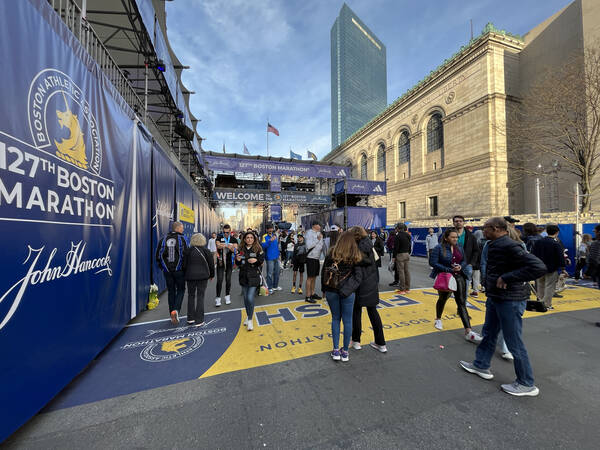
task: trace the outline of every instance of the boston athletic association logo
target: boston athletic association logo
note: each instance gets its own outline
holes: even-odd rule
[[[96,175],[100,175],[102,160],[102,145],[97,122],[91,111],[90,105],[79,86],[66,74],[56,69],[45,69],[37,74],[30,85],[28,100],[29,125],[34,144],[38,148],[54,154],[59,158],[79,168]]]

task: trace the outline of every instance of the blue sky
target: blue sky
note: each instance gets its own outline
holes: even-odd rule
[[[305,157],[308,148],[320,158],[331,150],[330,97],[330,30],[344,2],[336,0],[178,0],[166,3],[168,36],[173,49],[182,63],[192,67],[184,72],[183,81],[188,89],[195,92],[190,101],[192,113],[200,120],[197,131],[204,138],[203,149],[221,151],[224,142],[228,153],[241,153],[244,141],[252,155],[266,155],[266,117],[280,132],[280,137],[269,134],[269,149],[272,156],[289,157],[289,148]],[[468,42],[470,35],[469,19],[473,20],[474,36],[478,35],[488,21],[497,27],[521,35],[570,3],[566,0],[449,0],[416,1],[400,0],[349,0],[347,4],[387,47],[388,105]]]

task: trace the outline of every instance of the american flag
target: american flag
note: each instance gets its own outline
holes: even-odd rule
[[[270,132],[276,135],[277,136],[279,136],[279,131],[273,126],[269,123],[267,125],[267,132]]]

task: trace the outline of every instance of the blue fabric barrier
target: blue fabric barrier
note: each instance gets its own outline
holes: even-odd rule
[[[109,343],[130,319],[132,310],[131,285],[131,213],[134,123],[124,102],[116,96],[114,88],[46,1],[38,0],[14,2],[0,2],[0,57],[5,63],[0,91],[5,106],[0,112],[0,229],[4,237],[2,248],[4,263],[0,278],[0,369],[4,382],[0,386],[0,442],[47,403]]]

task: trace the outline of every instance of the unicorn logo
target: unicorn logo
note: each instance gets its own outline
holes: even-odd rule
[[[55,140],[54,141],[57,148],[56,155],[60,158],[69,162],[83,169],[88,169],[88,163],[86,158],[84,137],[80,126],[78,117],[70,109],[63,91],[63,97],[65,104],[66,111],[55,110],[58,118],[58,122],[61,128],[67,128],[69,131],[69,138],[63,139],[59,142]]]

